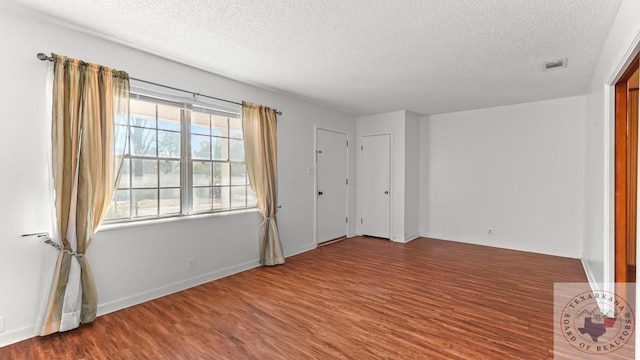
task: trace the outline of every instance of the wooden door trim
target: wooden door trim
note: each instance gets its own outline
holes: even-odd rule
[[[627,89],[626,80],[622,80],[615,85],[615,188],[615,221],[614,266],[615,282],[625,282],[626,278],[623,274],[626,274],[626,253],[625,248],[627,233],[627,141],[626,133],[627,121]]]
[[[637,134],[633,134],[629,139],[627,132],[630,126],[632,131],[637,131],[637,124],[629,126],[628,96],[628,81],[638,68],[640,53],[633,60],[615,85],[615,149],[614,162],[615,166],[614,185],[614,214],[615,218],[614,231],[614,272],[615,282],[627,282],[627,241],[630,234],[629,226],[635,224],[637,220],[628,216],[636,214],[637,201],[634,197],[637,189],[637,174],[627,172],[636,168],[637,164],[630,166],[629,161],[637,161],[633,155],[638,149]]]

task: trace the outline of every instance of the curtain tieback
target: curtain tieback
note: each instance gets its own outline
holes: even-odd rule
[[[66,254],[67,254],[78,257],[78,258],[86,256],[84,255],[86,254],[81,254],[67,249],[49,239],[45,241],[45,244],[47,244]]]

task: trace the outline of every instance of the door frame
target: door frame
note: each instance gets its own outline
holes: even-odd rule
[[[613,254],[614,276],[614,282],[627,282],[627,266],[629,233],[638,223],[638,216],[634,219],[630,218],[638,209],[637,198],[631,198],[637,190],[638,174],[637,168],[638,164],[637,158],[629,168],[629,156],[633,156],[632,151],[637,154],[638,144],[637,121],[635,135],[627,135],[630,124],[629,115],[629,94],[628,83],[631,78],[638,70],[638,61],[640,61],[640,55],[637,55],[625,70],[615,85],[615,122],[614,181],[615,196],[614,201],[614,250]],[[636,166],[635,175],[628,171],[633,170]],[[635,139],[635,143],[627,141]],[[634,234],[636,239],[638,231]],[[629,176],[635,177],[631,180]]]
[[[390,140],[389,147],[389,155],[390,159],[389,170],[390,171],[389,178],[390,197],[389,200],[389,240],[393,242],[394,232],[394,205],[395,201],[394,172],[394,139],[392,131],[383,131],[379,132],[369,132],[359,134],[357,146],[358,155],[357,160],[358,167],[357,186],[357,207],[356,226],[358,235],[363,235],[363,228],[360,220],[363,215],[362,204],[363,195],[362,191],[363,187],[362,181],[363,175],[362,160],[363,152],[359,150],[362,145],[364,136],[365,137],[384,135],[388,135]]]
[[[314,245],[318,246],[318,201],[318,164],[317,160],[318,144],[318,131],[321,130],[345,135],[347,141],[346,152],[346,175],[350,182],[349,170],[350,166],[349,161],[349,144],[350,138],[348,132],[315,124],[314,125],[314,135],[313,158],[313,177],[314,181],[313,192],[314,216],[313,227],[313,235]],[[346,187],[345,210],[348,219],[349,218],[349,190],[351,183]],[[348,220],[350,221],[345,223],[345,236],[349,238],[349,223],[352,219]]]
[[[597,283],[591,274],[587,272],[588,279],[593,289],[615,292],[614,286],[615,280],[615,169],[615,120],[616,100],[615,93],[616,85],[635,58],[640,52],[640,31],[635,37],[625,52],[619,56],[616,64],[609,72],[610,76],[605,84],[604,95],[605,124],[604,129],[604,149],[606,155],[604,161],[605,176],[604,187],[604,207],[603,238],[605,239],[603,248],[604,270],[603,276],[604,284]],[[635,256],[639,259],[640,248],[638,248]],[[640,212],[638,212],[638,224],[640,224]]]

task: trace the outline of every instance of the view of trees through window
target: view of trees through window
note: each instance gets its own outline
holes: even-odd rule
[[[255,207],[256,202],[248,183],[244,158],[244,148],[241,119],[184,109],[178,103],[174,106],[132,99],[130,103],[130,115],[129,124],[117,124],[129,128],[128,146],[121,178],[105,220],[123,221],[229,210]]]

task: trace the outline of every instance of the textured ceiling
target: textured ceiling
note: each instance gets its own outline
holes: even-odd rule
[[[22,0],[17,3],[73,25],[103,34],[107,37],[225,76],[302,97],[357,115],[371,114],[405,109],[423,114],[435,114],[584,94],[621,0],[254,0],[183,1],[167,0]],[[568,69],[544,72],[543,62],[568,57]]]

